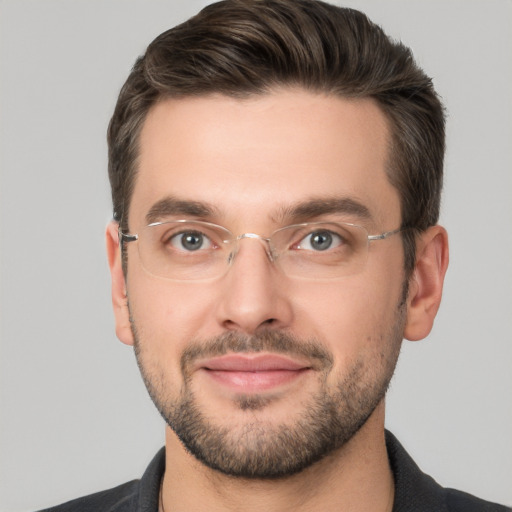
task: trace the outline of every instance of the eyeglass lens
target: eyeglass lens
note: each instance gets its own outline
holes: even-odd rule
[[[333,278],[357,273],[364,267],[368,250],[368,232],[362,227],[349,224],[327,223],[309,223],[287,226],[276,231],[268,238],[250,234],[235,236],[227,229],[211,223],[196,221],[177,221],[171,222],[155,223],[145,227],[139,235],[138,245],[142,264],[147,271],[156,276],[176,280],[191,280],[206,279],[220,276],[227,271],[238,251],[245,238],[258,238],[264,245],[270,260],[287,276],[317,279]]]

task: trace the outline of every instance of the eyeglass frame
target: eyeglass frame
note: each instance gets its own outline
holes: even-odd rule
[[[316,224],[335,224],[341,226],[347,226],[363,230],[367,233],[366,238],[368,243],[372,241],[383,240],[401,232],[405,231],[408,227],[401,227],[378,234],[373,235],[369,235],[366,227],[357,224],[346,222],[331,222],[325,221],[300,223],[288,225],[277,229],[268,237],[263,236],[252,232],[243,233],[239,235],[235,235],[227,228],[218,224],[200,220],[192,219],[178,219],[153,222],[143,227],[147,228],[168,224],[193,223],[197,223],[215,228],[220,228],[230,234],[232,238],[226,241],[235,244],[244,238],[257,239],[267,243],[270,250],[266,251],[268,258],[272,264],[275,260],[272,253],[272,247],[271,242],[274,235],[278,232],[287,228],[313,226]],[[119,225],[118,232],[121,254],[124,254],[125,248],[125,244],[139,240],[139,233],[126,233],[121,230],[121,226]],[[143,268],[152,275],[160,279],[175,281],[194,281],[194,279],[186,279],[170,278],[156,274],[146,269],[143,264]],[[232,262],[238,251],[232,253],[228,260],[227,269]]]

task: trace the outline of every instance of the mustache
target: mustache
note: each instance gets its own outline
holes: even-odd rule
[[[189,375],[191,366],[197,359],[223,356],[229,353],[256,353],[265,351],[304,358],[310,361],[313,369],[318,370],[328,371],[332,368],[334,361],[332,354],[316,340],[312,339],[304,340],[290,334],[277,331],[265,330],[253,335],[249,335],[237,332],[228,332],[206,340],[196,340],[191,342],[183,352],[180,360],[182,375]]]

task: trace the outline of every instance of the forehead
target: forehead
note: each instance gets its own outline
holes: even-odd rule
[[[296,90],[282,90],[241,100],[217,94],[203,97],[162,100],[150,110],[140,135],[139,164],[130,210],[130,225],[140,225],[154,205],[168,198],[208,205],[209,221],[252,221],[256,218],[276,220],[295,205],[309,200],[346,199],[360,204],[369,211],[376,224],[400,221],[399,202],[396,191],[390,184],[385,172],[388,159],[389,132],[385,116],[371,99],[348,99]]]

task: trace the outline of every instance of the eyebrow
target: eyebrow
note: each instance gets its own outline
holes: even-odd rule
[[[294,221],[305,220],[329,214],[336,214],[349,215],[357,218],[361,220],[370,221],[373,219],[369,209],[365,205],[354,199],[346,197],[321,197],[304,201],[282,208],[279,212],[278,219],[293,219]]]
[[[372,215],[366,206],[354,199],[346,197],[320,197],[299,202],[279,209],[277,215],[271,215],[272,220],[277,223],[282,223],[286,221],[299,222],[330,214],[350,215],[361,220],[372,220]],[[219,209],[209,203],[190,200],[183,200],[168,196],[156,202],[147,213],[145,218],[147,225],[156,222],[171,216],[180,215],[187,217],[193,217],[210,219],[214,217],[219,217]]]
[[[170,196],[168,196],[156,202],[147,213],[145,219],[147,224],[153,223],[170,216],[177,215],[183,215],[189,217],[197,217],[210,218],[218,214],[218,210],[213,205],[203,202],[188,200],[180,200]]]

